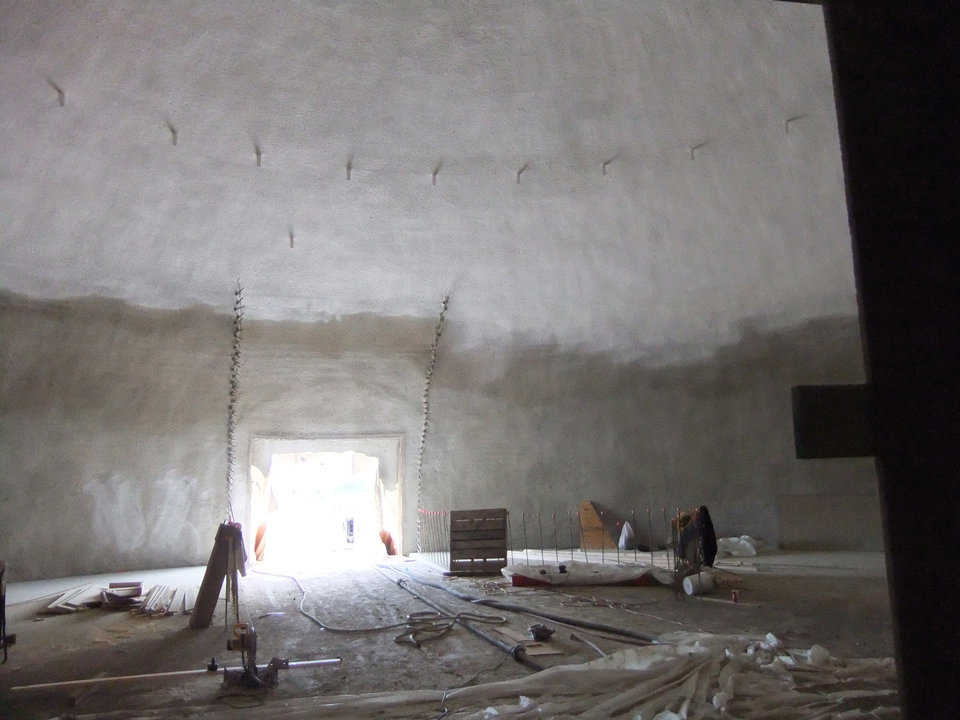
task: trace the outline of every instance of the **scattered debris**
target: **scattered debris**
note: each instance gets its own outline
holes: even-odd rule
[[[86,585],[73,588],[62,593],[47,606],[38,611],[42,614],[67,614],[90,608],[119,609],[126,609],[133,613],[157,617],[161,617],[176,614],[190,614],[194,607],[197,588],[160,585],[152,586],[145,591],[141,582],[119,582],[111,584],[106,588],[95,585]]]
[[[520,632],[508,626],[504,625],[495,628],[494,631],[502,635],[512,641],[521,645],[526,654],[530,656],[553,655],[563,655],[563,650],[553,645],[549,645],[540,641],[534,640]]]
[[[718,556],[729,555],[735,557],[752,557],[757,555],[757,541],[749,535],[743,535],[739,537],[733,537],[719,538],[717,541],[717,552]]]
[[[541,623],[531,625],[528,629],[530,635],[535,641],[542,642],[549,641],[550,637],[555,633],[555,630]]]

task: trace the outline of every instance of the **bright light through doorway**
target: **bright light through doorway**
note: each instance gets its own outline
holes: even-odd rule
[[[269,568],[296,574],[338,567],[352,567],[371,564],[387,554],[379,533],[388,523],[384,523],[384,499],[379,474],[379,458],[352,451],[340,452],[273,453],[264,489],[266,514],[262,539],[264,564]]]

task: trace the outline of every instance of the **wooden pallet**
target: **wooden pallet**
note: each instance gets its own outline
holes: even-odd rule
[[[507,563],[506,545],[507,525],[507,509],[454,510],[450,512],[450,562],[449,575],[481,575],[498,574]]]

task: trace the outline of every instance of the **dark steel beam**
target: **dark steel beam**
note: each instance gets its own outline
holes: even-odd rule
[[[907,718],[960,718],[959,666],[960,628],[956,613],[960,581],[957,559],[960,543],[960,259],[958,162],[955,137],[958,72],[955,17],[934,4],[825,2],[824,9],[833,74],[868,377],[873,389],[876,452],[903,707]]]

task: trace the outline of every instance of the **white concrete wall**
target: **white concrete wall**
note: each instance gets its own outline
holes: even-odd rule
[[[426,498],[437,503],[572,503],[586,495],[605,502],[631,502],[639,486],[662,502],[712,500],[731,529],[779,537],[777,498],[803,494],[872,495],[870,464],[802,464],[792,459],[787,395],[790,383],[862,380],[851,257],[830,75],[820,10],[812,6],[754,1],[594,2],[205,2],[6,3],[0,6],[0,126],[5,142],[0,180],[0,287],[15,294],[5,309],[2,447],[10,469],[0,485],[26,576],[203,559],[222,499],[220,379],[229,350],[214,312],[188,309],[199,302],[225,313],[236,277],[244,280],[250,317],[272,342],[250,341],[241,432],[403,432],[408,436],[406,478],[412,478],[423,366],[440,297],[452,291],[450,326],[438,372]],[[46,532],[57,525],[91,546],[89,559],[61,550]],[[139,534],[121,550],[122,517],[138,519]],[[68,300],[87,295],[180,312],[171,316],[104,300]],[[62,108],[48,78],[67,92]],[[179,130],[174,147],[166,121]]]

